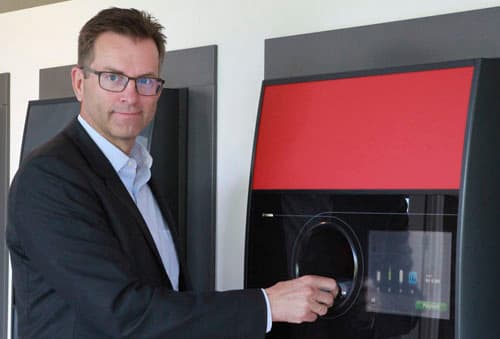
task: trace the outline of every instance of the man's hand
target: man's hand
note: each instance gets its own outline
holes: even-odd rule
[[[278,283],[264,290],[269,298],[273,322],[286,322],[293,323],[310,322],[315,321],[318,317],[327,313],[329,307],[333,306],[333,302],[339,291],[338,287],[335,280],[330,278],[309,275],[295,279]]]

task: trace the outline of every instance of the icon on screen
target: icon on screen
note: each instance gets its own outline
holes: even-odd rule
[[[417,283],[417,272],[413,271],[412,271],[410,272],[409,272],[408,276],[408,280],[409,284],[416,285]]]

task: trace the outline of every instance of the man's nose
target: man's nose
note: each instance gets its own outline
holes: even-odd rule
[[[139,95],[136,88],[136,80],[130,79],[127,84],[124,90],[121,92],[122,96],[122,101],[126,101],[130,103],[133,103],[137,101]]]

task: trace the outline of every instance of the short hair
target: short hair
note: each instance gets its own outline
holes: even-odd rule
[[[155,43],[159,53],[160,68],[165,55],[166,36],[162,32],[164,28],[153,16],[146,12],[137,10],[132,8],[128,9],[112,7],[101,11],[91,19],[85,23],[80,32],[78,40],[78,66],[89,66],[94,59],[94,48],[95,42],[99,35],[106,32],[111,32],[127,36],[132,38],[147,39],[151,38]]]

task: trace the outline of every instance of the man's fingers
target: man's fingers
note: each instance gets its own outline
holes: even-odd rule
[[[309,322],[313,322],[317,320],[318,316],[318,314],[312,311],[310,311],[306,314],[295,323]]]
[[[320,290],[319,289],[315,297],[315,298],[317,302],[327,306],[327,307],[331,307],[333,305],[335,296],[334,294],[328,291]]]
[[[339,290],[335,279],[321,276],[309,275],[305,275],[307,276],[303,276],[299,279],[303,280],[305,284],[309,285],[321,290],[330,292],[336,296],[337,295]]]
[[[318,316],[322,316],[326,314],[328,311],[328,306],[322,303],[314,302],[316,303],[312,303],[311,307],[311,311],[318,315]]]
[[[338,294],[338,287],[334,279],[325,277],[309,275],[295,279],[278,283],[266,289],[265,292],[268,297],[271,308],[271,314],[273,321],[282,321],[294,323],[309,322],[315,321],[317,317],[325,315],[333,304],[335,296]]]

